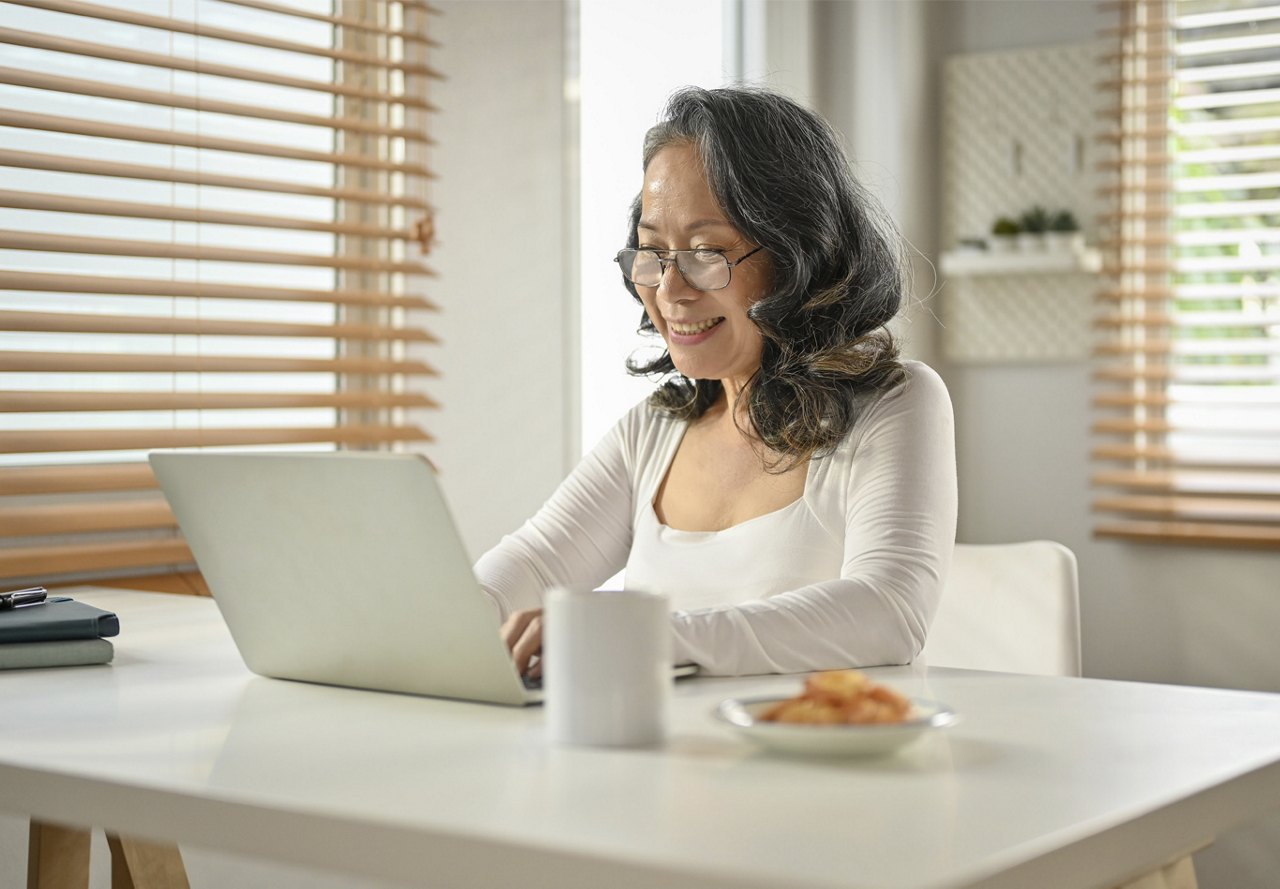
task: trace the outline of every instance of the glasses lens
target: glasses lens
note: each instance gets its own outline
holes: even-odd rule
[[[617,260],[625,277],[636,285],[648,287],[657,286],[662,276],[662,268],[657,256],[653,251],[632,249],[624,249],[618,255]]]
[[[696,250],[676,253],[678,267],[685,279],[691,286],[700,290],[717,290],[726,287],[730,281],[731,271],[725,256],[717,251],[707,250]]]
[[[691,287],[701,290],[721,290],[730,283],[731,268],[726,258],[720,252],[708,250],[692,250],[688,251],[670,251],[669,255],[675,258],[680,274]],[[636,285],[646,287],[658,287],[663,277],[663,263],[658,252],[650,249],[626,249],[619,252],[616,259],[626,278]]]

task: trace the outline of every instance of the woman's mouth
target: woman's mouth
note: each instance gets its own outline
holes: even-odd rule
[[[672,341],[685,345],[696,343],[708,337],[719,324],[724,321],[724,317],[719,317],[692,323],[682,323],[668,322],[667,326]]]

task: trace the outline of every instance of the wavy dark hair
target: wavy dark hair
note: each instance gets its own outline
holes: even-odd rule
[[[852,175],[838,136],[824,119],[784,96],[758,88],[734,87],[707,89],[689,87],[672,94],[659,123],[647,132],[642,155],[645,170],[659,150],[674,144],[692,144],[699,153],[711,191],[730,222],[744,235],[769,250],[774,273],[766,294],[747,310],[763,337],[762,363],[743,391],[754,435],[780,459],[765,462],[769,471],[784,472],[813,456],[828,453],[846,436],[870,398],[892,387],[905,378],[896,343],[885,326],[898,312],[908,285],[906,244],[880,203]],[[664,377],[649,403],[681,419],[697,419],[720,397],[720,380],[690,380],[679,373],[666,350],[656,360],[628,360],[629,373]],[[639,196],[631,207],[627,246],[638,246]],[[646,312],[640,326],[641,332],[657,333]],[[624,279],[625,287],[640,301],[636,288]]]

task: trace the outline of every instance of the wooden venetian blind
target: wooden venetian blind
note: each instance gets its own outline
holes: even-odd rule
[[[145,462],[149,450],[174,447],[269,448],[385,447],[428,438],[411,412],[433,406],[413,382],[435,371],[407,354],[412,344],[433,341],[421,322],[432,305],[423,293],[430,225],[426,197],[430,68],[427,26],[432,10],[420,0],[225,0],[16,0],[0,3],[0,584],[59,581],[189,570],[190,555]]]
[[[1106,215],[1109,282],[1100,295],[1096,409],[1097,511],[1105,516],[1095,529],[1101,537],[1280,547],[1280,3],[1231,0],[1127,0],[1108,5],[1120,15],[1113,77],[1103,88],[1117,96],[1102,143],[1112,149],[1105,166],[1114,173],[1112,209]]]

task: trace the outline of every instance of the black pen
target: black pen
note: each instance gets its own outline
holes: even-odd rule
[[[0,593],[0,610],[8,610],[23,606],[43,603],[47,596],[47,590],[41,586]]]

